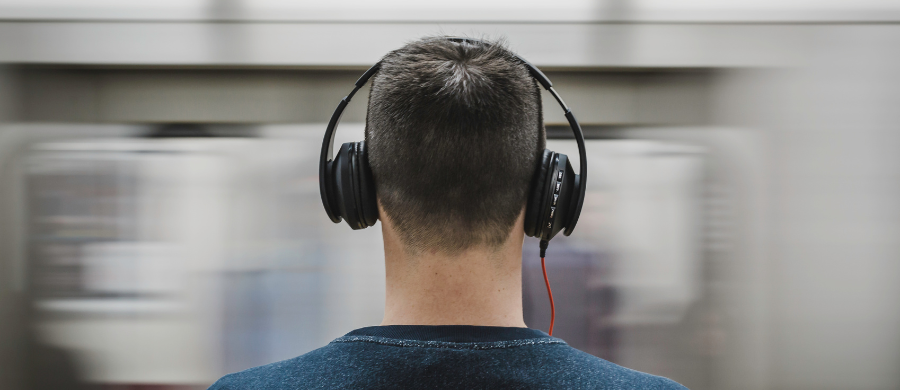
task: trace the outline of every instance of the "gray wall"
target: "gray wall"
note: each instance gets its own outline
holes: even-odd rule
[[[338,101],[347,94],[363,69],[358,70],[184,69],[141,69],[33,67],[21,69],[21,120],[32,122],[118,123],[131,122],[300,123],[319,123],[328,121]],[[602,125],[697,125],[708,123],[710,71],[668,69],[624,72],[620,71],[589,71],[547,72],[582,123]],[[347,122],[364,122],[368,87],[364,87],[341,119]],[[550,124],[564,124],[565,119],[552,97],[545,92],[545,119]]]
[[[765,272],[758,277],[767,305],[769,351],[765,356],[772,387],[789,389],[896,388],[900,382],[900,309],[897,299],[900,294],[900,241],[897,236],[900,229],[900,136],[896,130],[900,119],[900,55],[896,49],[900,43],[900,28],[893,26],[820,26],[810,49],[809,67],[776,71],[735,71],[724,76],[715,95],[715,122],[758,129],[765,140],[764,156],[767,200],[762,211],[767,214]]]

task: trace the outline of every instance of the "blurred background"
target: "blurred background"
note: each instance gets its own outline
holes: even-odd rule
[[[592,174],[580,226],[571,237],[555,239],[547,254],[557,305],[556,335],[580,349],[628,367],[672,378],[693,389],[900,389],[900,2],[879,0],[829,1],[497,0],[417,1],[159,0],[1,0],[0,5],[0,389],[203,389],[223,374],[303,354],[355,328],[379,324],[383,311],[384,275],[380,228],[356,232],[330,222],[322,209],[317,187],[317,159],[325,122],[361,72],[389,51],[424,35],[445,34],[506,38],[511,48],[544,70],[584,125]],[[535,242],[527,239],[523,255],[525,315],[529,326],[546,330],[550,319]],[[563,116],[545,95],[549,148],[578,158]],[[337,142],[362,140],[366,88],[346,111]]]

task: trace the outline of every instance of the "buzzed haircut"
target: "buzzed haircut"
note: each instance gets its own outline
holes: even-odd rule
[[[545,144],[540,89],[524,65],[500,42],[452,41],[444,37],[428,37],[408,44],[387,54],[374,78],[369,97],[365,134],[369,160],[376,186],[377,197],[407,250],[413,252],[431,250],[453,255],[474,247],[499,248],[507,239],[527,200],[529,187]]]

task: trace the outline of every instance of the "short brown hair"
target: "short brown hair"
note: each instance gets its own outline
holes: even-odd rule
[[[445,37],[428,37],[408,44],[386,55],[371,87],[365,131],[369,160],[375,181],[378,199],[408,250],[435,250],[452,254],[477,246],[496,247],[504,243],[527,200],[529,185],[546,142],[539,87],[521,62],[500,42],[450,40]]]

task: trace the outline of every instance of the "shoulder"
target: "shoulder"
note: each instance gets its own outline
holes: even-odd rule
[[[626,368],[576,349],[568,346],[561,346],[562,353],[565,357],[559,362],[564,365],[571,365],[569,373],[578,377],[576,381],[590,382],[595,385],[601,385],[601,388],[620,389],[677,390],[687,390],[684,386],[670,379]]]
[[[680,390],[686,389],[672,380],[628,369],[573,348],[563,343],[532,343],[515,348],[481,349],[414,348],[407,346],[386,346],[369,342],[344,342],[331,344],[301,356],[227,375],[211,386],[210,390],[236,390],[322,388],[387,388],[402,382],[434,385],[438,383],[467,385],[491,383],[506,385],[497,387],[531,388],[535,387],[554,388]]]
[[[225,375],[208,388],[211,390],[241,390],[274,389],[294,389],[298,383],[309,383],[308,376],[313,375],[319,369],[318,365],[325,361],[330,352],[331,344],[300,356],[290,359],[252,368],[242,371]]]
[[[211,390],[237,390],[265,389],[269,388],[278,389],[272,384],[281,382],[284,376],[290,371],[291,361],[298,358],[269,364],[226,375],[221,378],[208,388]]]

